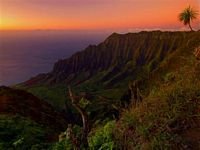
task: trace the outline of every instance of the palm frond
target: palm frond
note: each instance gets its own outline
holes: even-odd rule
[[[178,16],[179,21],[183,22],[184,25],[190,24],[191,21],[197,18],[198,14],[199,14],[197,10],[194,9],[190,6],[189,6],[183,10]]]

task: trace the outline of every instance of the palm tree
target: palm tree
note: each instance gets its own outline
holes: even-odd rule
[[[195,10],[189,6],[190,7],[185,8],[179,15],[178,17],[181,22],[183,22],[184,25],[189,25],[189,27],[191,30],[192,32],[193,30],[191,26],[191,21],[197,18],[198,14],[198,11]]]

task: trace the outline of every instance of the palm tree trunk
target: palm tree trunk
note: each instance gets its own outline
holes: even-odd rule
[[[188,24],[191,31],[194,31],[191,26],[190,21],[189,24]]]

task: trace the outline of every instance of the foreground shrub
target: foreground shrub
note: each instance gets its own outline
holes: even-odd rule
[[[114,149],[115,145],[113,137],[114,137],[113,134],[115,127],[115,121],[111,121],[109,122],[104,126],[95,130],[95,131],[89,138],[89,146],[91,150],[110,150]]]
[[[36,147],[49,148],[50,146],[49,144],[45,144],[47,141],[47,137],[48,137],[47,133],[49,132],[50,134],[50,131],[39,125],[30,120],[24,118],[19,116],[14,116],[0,115],[0,149],[4,150],[5,149],[14,149],[19,150],[36,149]]]

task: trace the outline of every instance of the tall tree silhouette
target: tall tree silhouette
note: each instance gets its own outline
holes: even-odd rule
[[[191,30],[192,32],[193,30],[191,26],[191,21],[195,19],[197,19],[198,13],[198,11],[194,9],[190,6],[189,6],[183,10],[179,15],[178,17],[181,22],[183,22],[184,25],[188,25]]]

